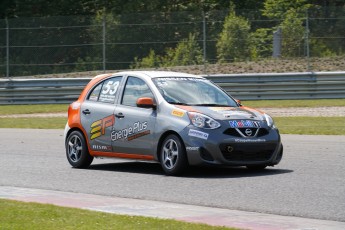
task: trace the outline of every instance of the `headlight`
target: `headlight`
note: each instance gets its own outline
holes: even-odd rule
[[[274,124],[274,122],[272,118],[273,117],[268,116],[270,115],[264,114],[265,118],[266,121],[268,126],[273,129],[275,129],[276,128]]]
[[[194,112],[188,112],[188,115],[193,125],[199,128],[210,129],[215,129],[220,127],[220,123],[215,120],[214,119],[203,114],[198,113]]]

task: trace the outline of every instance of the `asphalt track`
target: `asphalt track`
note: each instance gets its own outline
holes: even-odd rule
[[[63,138],[63,130],[7,129],[0,129],[0,186],[31,188],[58,191],[79,193],[146,200],[159,201],[262,213],[337,221],[345,222],[345,136],[328,136],[282,135],[284,146],[284,157],[280,165],[258,173],[251,172],[243,168],[193,168],[182,177],[166,177],[158,164],[108,159],[96,159],[91,167],[85,170],[75,169],[70,167],[65,157]]]

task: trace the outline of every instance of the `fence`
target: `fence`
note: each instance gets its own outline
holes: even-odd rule
[[[274,55],[280,59],[299,58],[299,62],[304,62],[304,68],[297,71],[325,71],[319,65],[323,61],[312,59],[318,57],[341,56],[345,54],[345,8],[327,8],[323,7],[316,9],[311,9],[307,12],[298,12],[290,21],[265,18],[259,11],[245,11],[235,12],[238,17],[235,21],[244,20],[245,26],[237,31],[238,36],[233,37],[236,31],[231,32],[224,45],[221,40],[221,34],[232,28],[225,28],[225,22],[230,11],[149,13],[121,15],[108,15],[90,17],[80,16],[37,18],[20,18],[0,20],[0,77],[27,76],[31,75],[99,70],[109,70],[128,69],[136,67],[152,67],[172,65],[205,65],[204,72],[208,73],[209,64],[221,62],[227,63],[239,61],[256,61],[271,58],[273,54],[273,42],[275,49]],[[334,65],[326,71],[342,70],[342,66]],[[185,51],[184,55],[175,50],[182,44],[186,45],[179,50]]]
[[[213,75],[205,76],[220,86],[237,99],[244,100],[277,99],[314,99],[337,98],[345,98],[345,72],[318,72],[314,73],[310,72],[308,73],[263,74],[225,75]],[[0,104],[36,104],[59,103],[70,103],[78,98],[81,91],[90,80],[89,78],[58,78],[54,79],[26,79],[8,80],[0,79]]]

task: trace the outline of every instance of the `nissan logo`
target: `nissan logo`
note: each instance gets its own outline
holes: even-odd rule
[[[246,135],[248,136],[252,136],[252,130],[250,129],[246,129],[245,132]]]

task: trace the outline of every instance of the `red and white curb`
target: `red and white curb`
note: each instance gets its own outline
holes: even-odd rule
[[[133,215],[160,218],[199,223],[204,223],[209,225],[233,227],[245,229],[262,230],[324,230],[345,230],[345,222],[323,220],[286,216],[275,215],[259,213],[198,206],[155,201],[113,197],[80,193],[53,191],[49,190],[0,186],[0,198],[28,202],[34,202],[46,204],[51,204],[59,206],[78,208],[104,212],[118,214]]]

